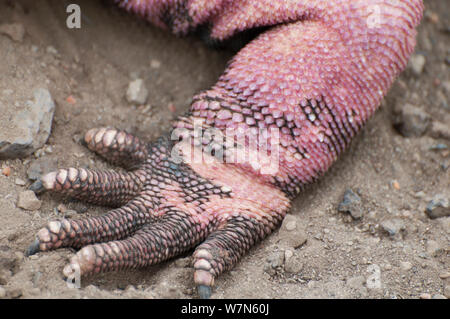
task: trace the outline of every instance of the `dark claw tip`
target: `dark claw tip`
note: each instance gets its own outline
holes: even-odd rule
[[[43,185],[41,180],[39,179],[34,182],[34,183],[30,185],[29,189],[31,190],[37,194],[43,193],[45,190],[45,189]]]
[[[84,137],[82,138],[80,138],[78,142],[83,146],[86,147],[88,147],[88,143],[85,141]]]
[[[201,300],[202,299],[209,299],[211,296],[211,287],[204,285],[199,285],[197,288],[198,294]]]
[[[40,251],[39,246],[39,240],[36,239],[27,249],[25,253],[25,257],[26,255],[27,257],[35,254],[39,252]]]

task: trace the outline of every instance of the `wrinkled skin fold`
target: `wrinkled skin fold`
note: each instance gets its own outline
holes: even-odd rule
[[[68,278],[77,272],[84,276],[101,272],[143,267],[157,263],[193,249],[194,278],[200,297],[209,298],[216,277],[233,267],[248,250],[278,228],[290,207],[290,201],[297,196],[305,185],[314,181],[330,167],[377,108],[397,76],[405,67],[415,45],[416,28],[422,17],[423,5],[421,0],[239,0],[122,0],[117,3],[122,7],[177,35],[185,35],[201,27],[207,29],[209,40],[219,43],[248,30],[263,27],[265,31],[245,46],[232,60],[223,74],[212,88],[195,96],[187,114],[174,122],[174,130],[151,144],[122,131],[110,128],[93,129],[86,133],[85,140],[87,147],[115,165],[123,167],[125,171],[100,171],[81,168],[61,169],[41,177],[42,187],[89,203],[113,207],[106,215],[76,220],[53,221],[37,232],[36,239],[27,251],[28,255],[64,247],[80,248],[63,271]],[[274,168],[268,170],[251,160],[253,154],[259,156],[266,151]],[[231,134],[231,140],[210,143],[212,136]],[[196,142],[197,132],[210,137],[207,141]],[[194,150],[201,151],[200,161],[192,159]]]

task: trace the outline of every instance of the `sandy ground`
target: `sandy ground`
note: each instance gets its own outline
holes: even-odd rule
[[[76,1],[81,5],[83,17],[81,30],[70,30],[65,26],[67,2],[57,0],[21,1],[0,1],[0,24],[18,22],[26,31],[24,39],[17,42],[0,33],[0,93],[9,111],[16,101],[29,99],[32,88],[41,87],[49,89],[57,105],[51,135],[43,150],[23,159],[1,161],[0,166],[12,169],[8,177],[0,173],[0,289],[7,298],[196,298],[188,256],[142,270],[105,274],[83,280],[81,289],[68,288],[60,272],[73,251],[62,249],[25,258],[23,253],[38,229],[52,219],[68,215],[75,218],[103,213],[105,209],[46,194],[39,196],[43,206],[35,212],[16,207],[18,195],[30,185],[26,171],[37,158],[56,163],[58,167],[79,166],[105,168],[109,166],[80,145],[78,140],[89,128],[103,126],[118,127],[150,140],[169,128],[171,119],[185,112],[193,95],[211,86],[223,70],[233,52],[212,50],[195,38],[179,39],[100,1]],[[441,297],[449,293],[449,257],[450,217],[431,219],[424,213],[427,202],[437,194],[450,195],[449,149],[431,150],[437,144],[450,145],[449,139],[435,139],[428,133],[418,138],[404,138],[393,128],[394,110],[408,103],[418,107],[436,121],[450,125],[449,95],[450,85],[449,59],[450,51],[448,4],[446,0],[426,1],[427,13],[420,30],[417,52],[426,56],[425,69],[418,76],[410,70],[402,74],[380,109],[354,141],[350,148],[323,178],[304,192],[294,203],[290,218],[295,220],[298,229],[308,241],[296,250],[287,244],[292,234],[283,228],[250,252],[235,269],[221,276],[216,283],[213,298],[418,298]],[[148,105],[136,107],[127,103],[124,96],[129,82],[138,77],[143,78],[150,93]],[[336,210],[348,188],[358,193],[364,206],[363,217],[358,220]],[[387,221],[401,224],[394,237],[387,234],[381,225]],[[62,213],[56,209],[62,202],[70,212]],[[281,257],[292,254],[289,265]],[[16,178],[26,181],[26,185],[17,185]],[[273,268],[273,259],[282,260]]]

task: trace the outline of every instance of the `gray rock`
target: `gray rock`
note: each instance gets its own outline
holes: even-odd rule
[[[341,203],[339,204],[338,209],[339,212],[348,213],[351,215],[353,219],[358,219],[362,218],[363,214],[363,208],[361,200],[361,198],[355,193],[350,189],[347,189],[344,194],[344,197]]]
[[[34,181],[38,179],[43,175],[53,171],[57,170],[57,159],[55,158],[41,157],[31,162],[30,166],[27,171],[27,175],[29,179]]]
[[[394,122],[394,127],[399,133],[405,137],[419,137],[424,135],[428,128],[430,124],[430,116],[419,108],[410,104],[406,104],[396,111],[400,113],[398,113]]]
[[[148,91],[145,86],[144,81],[141,79],[137,79],[129,83],[129,85],[126,94],[126,98],[129,103],[131,103],[141,105],[146,103],[148,96]]]
[[[450,200],[444,196],[442,195],[437,195],[428,203],[425,211],[428,217],[432,219],[450,216]]]
[[[0,159],[23,157],[27,156],[43,146],[47,140],[51,131],[51,127],[55,106],[54,102],[48,90],[40,88],[33,91],[34,100],[26,102],[24,108],[13,116],[8,126],[0,129]]]
[[[382,221],[380,224],[382,230],[389,234],[389,236],[393,237],[397,235],[402,231],[406,229],[405,223],[401,219],[395,218],[394,219],[390,219]]]
[[[17,206],[24,209],[34,211],[34,210],[38,210],[41,206],[41,202],[36,196],[34,192],[30,190],[26,190],[28,191],[21,192],[18,199]]]
[[[0,287],[0,299],[5,298],[6,296],[6,290],[2,287]]]

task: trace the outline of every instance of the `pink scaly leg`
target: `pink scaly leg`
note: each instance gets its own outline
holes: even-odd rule
[[[63,247],[82,248],[63,271],[69,276],[78,268],[83,276],[107,271],[151,265],[194,248],[194,279],[201,297],[209,297],[216,277],[234,266],[250,248],[273,232],[281,223],[290,206],[290,200],[298,194],[303,186],[315,180],[329,168],[376,109],[398,74],[404,69],[415,44],[416,27],[422,17],[423,5],[421,0],[263,0],[259,1],[197,0],[121,0],[120,5],[143,16],[155,24],[181,35],[206,25],[211,39],[221,41],[252,28],[265,27],[270,29],[260,35],[237,54],[214,87],[196,96],[186,117],[177,119],[172,133],[149,145],[128,134],[111,129],[92,130],[85,136],[88,147],[113,163],[129,169],[127,173],[100,172],[81,169],[60,170],[42,177],[42,185],[48,190],[65,194],[92,203],[120,206],[103,216],[77,220],[52,221],[40,231],[28,254]],[[270,169],[253,158],[268,154]],[[195,138],[199,133],[212,139],[198,142]],[[203,150],[199,162],[194,153]],[[203,123],[199,131],[195,125]]]

